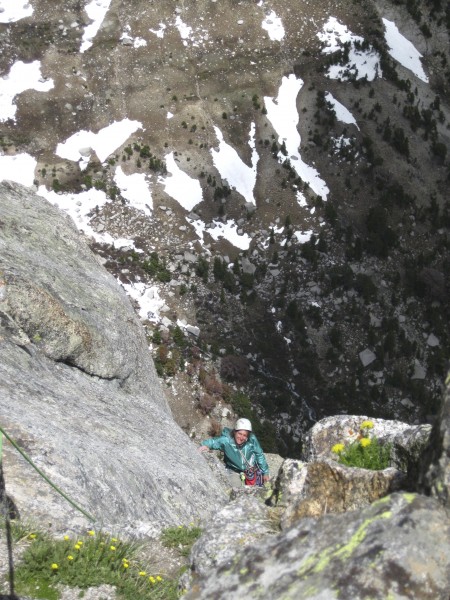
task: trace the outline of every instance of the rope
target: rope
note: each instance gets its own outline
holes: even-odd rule
[[[3,435],[4,434],[0,433],[0,510],[3,514],[5,519],[5,523],[6,541],[8,561],[8,576],[10,592],[10,598],[14,599],[18,597],[14,594],[14,573],[13,552],[12,547],[13,545],[9,510],[4,478],[2,457]]]
[[[95,522],[97,519],[91,515],[79,506],[68,496],[55,484],[38,468],[28,456],[12,439],[4,430],[1,426],[0,431],[5,437],[22,456],[37,472],[48,484],[66,500],[77,510],[89,519],[90,521]],[[2,450],[2,445],[1,441],[2,437],[0,434],[0,462],[1,464]]]

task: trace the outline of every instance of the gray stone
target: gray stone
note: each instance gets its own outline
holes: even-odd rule
[[[195,263],[197,260],[197,256],[187,251],[184,254],[184,260],[187,262],[191,263]]]
[[[256,270],[256,266],[250,262],[247,258],[243,257],[241,260],[241,264],[242,270],[243,272],[248,274],[253,275]]]
[[[196,337],[198,337],[200,334],[200,330],[198,327],[191,325],[187,325],[186,327],[186,331]]]
[[[434,334],[430,334],[427,339],[427,344],[428,346],[433,347],[439,346],[440,343],[439,340]]]
[[[364,368],[365,367],[369,365],[376,360],[376,356],[374,352],[369,349],[365,349],[365,350],[359,353],[359,357]]]
[[[411,377],[411,379],[416,379],[421,380],[425,379],[426,375],[426,370],[416,358],[414,361],[414,371]]]
[[[255,545],[262,539],[274,531],[268,519],[268,508],[256,497],[250,492],[254,491],[249,489],[243,492],[236,501],[231,502],[216,514],[205,529],[205,533],[193,547],[191,557],[194,568],[194,577],[204,577],[213,569],[227,566],[236,556],[236,547],[245,554],[247,549]]]
[[[116,531],[126,528],[151,532],[168,523],[180,523],[202,518],[226,500],[225,488],[214,478],[186,434],[174,422],[155,371],[141,325],[125,293],[99,263],[69,218],[45,200],[22,186],[4,183],[0,185],[0,255],[4,292],[0,307],[0,376],[3,391],[0,397],[1,425],[43,472],[77,504],[95,518],[97,524]],[[5,443],[4,468],[7,491],[21,516],[30,516],[42,524],[51,523],[55,530],[86,527],[87,520],[49,486],[15,449]]]
[[[285,460],[279,479],[279,491],[285,510],[281,519],[281,527],[285,529],[304,517],[318,517],[331,513],[341,513],[361,508],[395,491],[401,490],[405,484],[406,474],[394,468],[389,468],[378,471],[348,467],[332,460],[325,460],[309,463],[302,463],[292,460]]]
[[[376,502],[362,510],[336,515],[328,515],[318,519],[305,518],[281,533],[254,542],[242,551],[234,537],[236,530],[228,529],[236,516],[243,523],[249,522],[254,512],[253,506],[228,506],[228,519],[220,519],[220,528],[212,525],[216,537],[206,539],[211,553],[202,560],[200,555],[203,537],[197,541],[192,554],[193,572],[191,591],[185,596],[186,600],[203,599],[227,600],[238,591],[243,597],[258,599],[334,600],[345,598],[384,600],[388,598],[432,598],[436,600],[447,600],[450,587],[450,522],[443,507],[434,499],[418,495],[397,493]],[[226,552],[226,558],[215,565],[219,552]],[[261,526],[256,512],[256,526]],[[209,568],[203,570],[207,559]]]
[[[428,444],[432,426],[425,424],[414,426],[398,421],[380,419],[363,416],[356,416],[338,415],[323,419],[317,423],[307,432],[303,442],[303,459],[308,462],[336,458],[331,449],[335,444],[340,443],[348,444],[360,438],[361,434],[360,426],[365,421],[370,421],[374,426],[370,429],[365,429],[369,437],[376,437],[381,444],[391,444],[391,451],[390,466],[402,471],[408,475],[408,481],[414,480],[417,476],[421,456]]]

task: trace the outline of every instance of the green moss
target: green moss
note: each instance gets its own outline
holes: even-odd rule
[[[392,511],[386,511],[377,516],[367,520],[363,523],[361,525],[346,545],[342,547],[335,553],[335,557],[345,559],[349,558],[356,548],[362,543],[366,536],[368,526],[373,522],[382,519],[389,519],[392,515]]]
[[[392,517],[392,511],[386,511],[378,515],[363,522],[349,540],[347,544],[341,545],[337,547],[327,548],[317,555],[313,555],[306,560],[298,572],[298,577],[306,577],[312,574],[321,573],[329,564],[333,559],[344,560],[348,559],[364,540],[366,536],[368,527],[374,522],[380,519],[387,519]]]
[[[372,506],[380,506],[385,504],[390,503],[390,496],[386,496],[377,500],[372,503]]]
[[[413,502],[417,495],[418,494],[412,493],[404,493],[403,496],[404,498],[409,504]]]

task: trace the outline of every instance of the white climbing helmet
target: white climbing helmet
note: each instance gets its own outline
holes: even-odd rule
[[[236,421],[234,429],[237,431],[238,430],[246,430],[250,432],[252,431],[252,426],[250,420],[249,420],[245,418],[241,418]]]

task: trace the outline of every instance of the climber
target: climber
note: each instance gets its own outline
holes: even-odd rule
[[[245,418],[241,418],[236,421],[234,429],[224,428],[220,436],[207,439],[201,442],[198,451],[203,452],[210,450],[221,450],[224,454],[224,462],[233,485],[240,485],[242,481],[245,481],[245,485],[262,485],[269,481],[269,468],[261,446],[256,437],[252,432],[252,426],[250,421]]]

